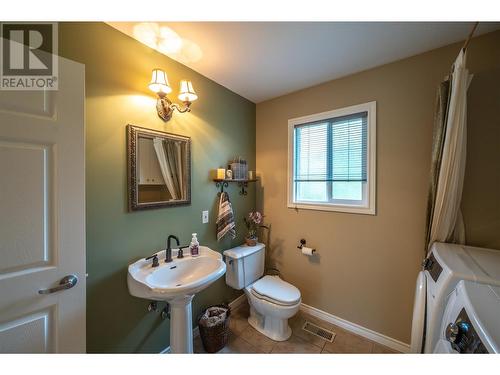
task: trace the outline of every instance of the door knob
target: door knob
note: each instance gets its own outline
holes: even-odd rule
[[[49,294],[57,292],[62,290],[69,289],[73,287],[77,284],[78,278],[74,275],[68,275],[61,279],[59,285],[55,287],[46,289],[41,289],[37,292],[40,294]]]

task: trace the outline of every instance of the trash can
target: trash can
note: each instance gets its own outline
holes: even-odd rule
[[[224,304],[210,306],[204,310],[198,320],[198,325],[201,339],[204,349],[208,353],[214,353],[219,351],[227,344],[229,337],[230,307]]]

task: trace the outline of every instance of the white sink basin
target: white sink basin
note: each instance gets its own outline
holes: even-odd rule
[[[185,255],[182,259],[177,259],[178,249],[172,249],[172,262],[165,263],[165,250],[158,252],[159,267],[152,267],[152,260],[141,259],[129,265],[127,281],[130,294],[137,297],[152,300],[165,301],[169,303],[171,312],[170,331],[170,345],[172,353],[192,353],[192,322],[191,301],[195,294],[207,287],[225,274],[226,267],[221,254],[204,246],[200,246],[200,255],[196,257],[190,257],[188,248],[184,250]]]
[[[128,266],[128,285],[130,293],[134,296],[152,300],[168,301],[177,297],[183,297],[187,295],[192,295],[204,289],[225,274],[226,266],[222,259],[221,254],[206,247],[200,245],[200,255],[197,257],[191,257],[187,248],[188,255],[184,255],[184,258],[178,259],[177,256],[178,250],[173,248],[172,253],[173,262],[164,263],[165,257],[165,251],[158,252],[160,265],[157,267],[152,267],[152,260],[147,261],[143,258]]]

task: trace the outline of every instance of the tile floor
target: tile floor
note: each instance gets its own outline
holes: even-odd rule
[[[294,353],[317,354],[346,353],[376,353],[381,354],[385,353],[392,354],[397,352],[391,349],[349,332],[341,328],[300,312],[289,321],[293,334],[286,342],[276,342],[263,335],[251,327],[247,320],[249,312],[248,303],[241,305],[232,312],[230,324],[231,333],[228,344],[217,353],[231,353],[235,354],[256,353]],[[303,330],[302,327],[306,319],[322,327],[334,331],[336,335],[332,343],[326,341]],[[205,353],[200,336],[194,338],[194,353]]]

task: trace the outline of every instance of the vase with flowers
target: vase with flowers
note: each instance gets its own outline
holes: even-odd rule
[[[248,234],[245,239],[248,246],[256,246],[258,239],[257,235],[257,231],[263,220],[263,215],[257,211],[253,211],[248,214],[248,216],[244,217],[244,221],[246,225],[248,230]]]

